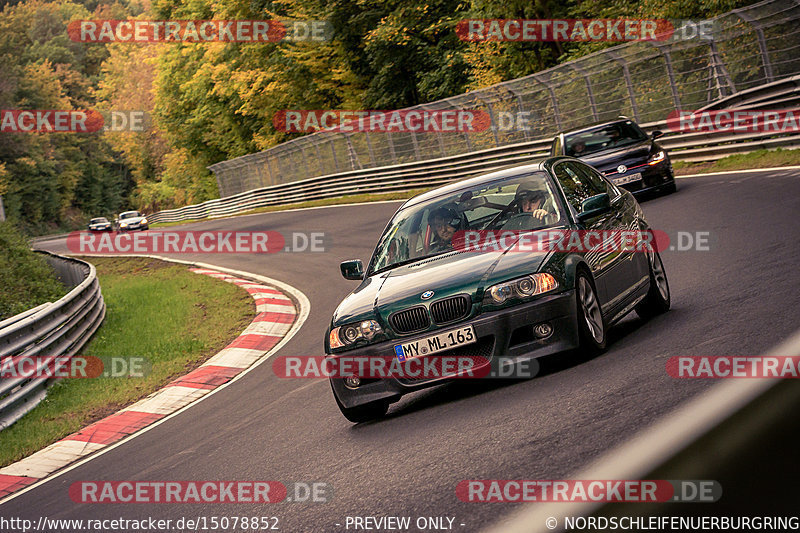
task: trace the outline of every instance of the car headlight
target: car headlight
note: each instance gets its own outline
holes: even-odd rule
[[[140,224],[142,224],[146,225],[148,222],[146,218],[143,218],[140,222]]]
[[[487,289],[484,298],[484,304],[496,305],[500,305],[511,299],[522,299],[537,295],[554,290],[558,287],[558,283],[552,275],[548,273],[537,273],[494,285]]]
[[[120,222],[120,227],[127,227],[128,224],[125,222]]]
[[[666,156],[665,151],[662,150],[652,155],[648,160],[648,165],[655,165],[661,162],[665,159]]]
[[[330,348],[335,349],[354,345],[361,341],[367,343],[372,341],[380,335],[383,335],[383,330],[378,322],[371,320],[366,320],[358,323],[341,326],[331,329],[329,336],[329,342]]]

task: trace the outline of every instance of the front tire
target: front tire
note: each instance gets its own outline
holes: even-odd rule
[[[666,276],[662,261],[658,252],[652,249],[647,252],[648,256],[650,283],[650,288],[644,300],[634,308],[640,317],[644,319],[648,319],[659,314],[665,313],[670,307],[671,302],[669,285]]]
[[[590,356],[598,354],[605,350],[607,341],[607,325],[601,309],[594,282],[588,274],[583,271],[578,271],[576,278],[576,290],[578,325],[580,344],[580,349]]]

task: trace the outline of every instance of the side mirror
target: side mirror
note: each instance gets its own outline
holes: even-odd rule
[[[664,135],[664,132],[660,130],[656,130],[652,132],[651,137],[654,140]]]
[[[364,276],[364,270],[362,261],[358,259],[343,261],[340,265],[340,269],[343,277],[348,280],[362,280]]]
[[[611,211],[610,198],[607,193],[603,193],[591,197],[584,200],[581,205],[581,212],[578,216],[578,220],[582,222]]]

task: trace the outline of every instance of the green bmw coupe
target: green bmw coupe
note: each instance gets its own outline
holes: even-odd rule
[[[345,417],[354,423],[379,418],[404,394],[454,378],[495,376],[497,369],[512,368],[543,356],[576,349],[595,354],[605,349],[609,327],[635,309],[643,318],[667,311],[670,305],[669,287],[653,234],[632,194],[614,185],[594,168],[572,157],[559,156],[475,177],[432,190],[406,201],[389,221],[365,270],[361,260],[344,261],[340,266],[343,277],[361,282],[338,306],[325,337],[326,362],[333,368],[357,368],[354,372],[329,374],[335,399]]]

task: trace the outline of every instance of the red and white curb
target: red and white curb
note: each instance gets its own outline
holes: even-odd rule
[[[116,413],[86,427],[17,462],[0,469],[0,503],[13,494],[42,480],[76,461],[100,450],[107,451],[131,435],[179,413],[197,400],[218,390],[247,372],[271,356],[293,336],[305,320],[311,307],[303,293],[290,286],[269,278],[200,263],[187,263],[196,267],[190,271],[239,285],[255,299],[257,314],[252,323],[231,343],[192,372],[176,379],[158,391]],[[234,274],[243,275],[264,283],[241,278]],[[73,468],[94,457],[87,457],[81,463],[75,464]],[[162,257],[150,256],[160,259],[169,260]]]

